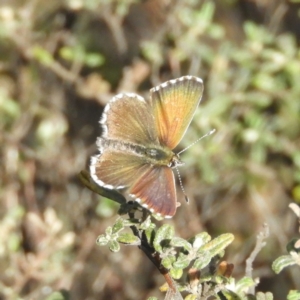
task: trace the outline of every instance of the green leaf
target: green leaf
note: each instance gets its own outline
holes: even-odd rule
[[[65,46],[65,47],[60,48],[59,53],[59,54],[63,59],[71,61],[74,60],[74,50],[70,47]]]
[[[210,253],[207,251],[203,251],[197,254],[197,258],[194,263],[193,266],[193,268],[200,270],[207,266],[210,262],[212,257]]]
[[[133,219],[123,219],[123,223],[124,227],[134,226],[139,224],[141,222],[137,219],[131,218]]]
[[[209,251],[211,256],[215,256],[220,253],[232,242],[234,238],[233,234],[227,233],[228,234],[223,234],[216,238],[199,248],[199,252],[205,251]]]
[[[283,255],[285,256],[281,256],[274,261],[272,265],[272,267],[273,271],[277,274],[281,272],[282,270],[283,269],[288,266],[293,265],[296,263],[292,256],[288,255]]]
[[[148,216],[145,221],[140,224],[140,229],[143,230],[147,230],[148,228],[153,227],[153,226],[150,226],[153,224],[154,226],[155,228],[155,224],[153,223],[151,222],[151,218],[152,217]]]
[[[124,220],[122,218],[118,218],[112,228],[112,232],[113,234],[117,233],[122,230],[124,229]]]
[[[32,49],[32,53],[35,59],[36,59],[42,64],[47,66],[52,64],[54,61],[54,59],[51,53],[45,49],[39,46],[34,46]]]
[[[176,260],[176,258],[174,256],[170,255],[171,256],[167,256],[162,259],[161,263],[165,268],[170,269],[171,269],[173,264]]]
[[[275,80],[274,76],[272,74],[260,73],[256,73],[252,80],[253,84],[256,88],[261,90],[267,92],[273,91],[281,87],[277,85],[279,84],[279,82]]]
[[[170,271],[170,276],[171,274],[172,278],[176,279],[180,279],[183,273],[183,270],[182,269],[172,268]]]
[[[140,45],[142,53],[148,61],[149,60],[152,64],[157,65],[161,65],[163,61],[162,50],[162,45],[161,45],[158,43],[150,40],[146,41],[145,39]]]
[[[201,275],[201,281],[202,283],[212,281],[214,277],[214,275],[208,274],[203,274],[205,275]]]
[[[220,296],[220,299],[233,300],[242,300],[242,298],[237,294],[232,291],[228,290],[223,290],[217,294],[220,294],[224,297],[221,298]]]
[[[247,291],[249,287],[251,287],[255,285],[255,283],[253,279],[249,277],[244,277],[241,279],[236,283],[235,290],[238,293],[245,292]]]
[[[105,232],[107,236],[111,236],[112,234],[112,227],[110,226],[106,228]]]
[[[190,294],[188,295],[183,299],[186,300],[197,300],[198,298],[198,296],[194,294]]]
[[[224,284],[228,282],[229,281],[228,278],[221,275],[216,275],[214,276],[214,280],[217,284],[221,285],[219,284]]]
[[[144,233],[146,236],[147,240],[150,246],[151,245],[152,245],[155,235],[155,229],[155,225],[152,223],[154,226],[152,226],[144,231]]]
[[[104,246],[108,244],[107,243],[109,242],[109,239],[105,236],[107,235],[99,235],[96,240],[96,244],[100,246]]]
[[[181,253],[180,253],[178,258],[177,259],[174,263],[173,266],[176,268],[184,269],[185,268],[190,264],[190,260],[188,256]]]
[[[256,295],[256,300],[273,300],[273,294],[269,292],[264,293],[262,292],[258,292]]]
[[[70,294],[69,292],[65,290],[61,290],[61,291],[58,292],[58,291],[51,293],[51,295],[50,295],[45,299],[48,300],[69,300],[70,298]]]
[[[159,228],[156,233],[153,243],[153,245],[156,251],[161,252],[159,253],[163,252],[163,242],[168,242],[173,238],[174,234],[174,227],[167,224],[165,224]]]
[[[154,297],[150,297],[146,300],[158,300],[158,298]]]
[[[294,290],[290,290],[288,295],[287,296],[287,300],[299,300],[300,298],[300,291]]]
[[[117,241],[113,240],[112,239],[109,243],[109,247],[110,251],[114,252],[118,252],[120,249],[120,245]]]
[[[299,203],[300,201],[300,186],[299,184],[297,185],[292,189],[292,193],[293,197],[295,200],[295,201]],[[300,158],[299,160],[300,155],[298,153],[294,155],[294,161],[296,161],[296,163],[294,164],[300,165]]]
[[[104,64],[105,60],[103,56],[98,53],[87,53],[85,59],[85,61],[86,65],[93,68],[98,67]]]
[[[9,117],[14,119],[19,117],[21,113],[20,103],[14,100],[9,98],[0,90],[0,109],[2,122],[5,116],[5,118]],[[3,117],[2,115],[3,113]]]
[[[207,233],[206,232],[202,232],[202,233],[196,235],[192,240],[193,249],[194,248],[199,248],[210,241],[211,240],[211,236]]]
[[[135,245],[140,243],[140,242],[139,238],[134,235],[130,233],[124,233],[120,234],[118,238],[117,237],[117,241],[120,243],[127,244],[135,244]]]
[[[179,292],[190,291],[190,289],[186,284],[178,282],[176,282],[176,285],[177,289]]]
[[[171,241],[171,243],[170,244],[175,247],[182,247],[186,250],[190,252],[192,249],[192,247],[190,243],[184,239],[179,237],[174,237]]]
[[[198,16],[201,22],[203,22],[205,20],[208,24],[212,23],[212,21],[214,16],[215,8],[215,4],[212,2],[205,2],[202,7]]]
[[[266,44],[271,42],[273,39],[273,35],[262,26],[260,26],[254,23],[254,22],[247,21],[245,22],[244,23],[244,30],[248,40],[252,41],[256,43],[262,43]]]

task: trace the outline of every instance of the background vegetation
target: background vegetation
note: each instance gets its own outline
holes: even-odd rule
[[[95,142],[100,133],[99,120],[103,107],[112,96],[121,91],[136,92],[147,97],[149,88],[166,80],[189,74],[203,78],[205,86],[204,96],[190,128],[179,148],[180,150],[215,127],[216,133],[190,149],[182,156],[186,164],[180,171],[191,204],[186,205],[182,193],[178,191],[182,205],[173,219],[165,222],[175,226],[176,235],[187,238],[205,230],[213,237],[226,232],[232,233],[236,237],[233,243],[226,251],[226,260],[235,265],[233,276],[240,279],[245,274],[245,262],[254,247],[256,236],[266,222],[270,229],[270,237],[255,263],[254,275],[261,278],[257,290],[274,292],[275,299],[284,299],[290,289],[300,289],[299,268],[290,268],[276,276],[271,268],[272,262],[279,256],[286,253],[286,244],[294,237],[299,237],[297,218],[287,207],[290,202],[300,203],[300,53],[299,48],[300,22],[298,1],[278,0],[255,1],[245,0],[234,1],[104,0],[29,0],[1,1],[0,5],[0,167],[0,299],[44,299],[55,290],[64,289],[70,291],[71,299],[145,299],[151,295],[163,298],[157,287],[164,283],[164,279],[138,248],[124,247],[116,254],[111,254],[108,249],[96,247],[95,240],[116,218],[117,207],[112,201],[102,198],[88,190],[78,181],[77,174],[88,166],[89,157],[97,152]]]

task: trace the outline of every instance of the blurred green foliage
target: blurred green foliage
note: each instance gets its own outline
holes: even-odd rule
[[[45,299],[51,292],[64,288],[70,291],[70,299],[143,299],[157,290],[158,281],[140,253],[124,247],[112,259],[109,253],[95,246],[96,237],[112,224],[117,208],[84,188],[77,179],[78,172],[86,167],[90,156],[96,152],[95,141],[100,132],[98,122],[103,107],[112,96],[121,91],[135,92],[147,97],[149,88],[166,80],[189,74],[203,78],[205,86],[203,99],[191,125],[179,148],[185,147],[215,127],[216,133],[182,154],[186,165],[180,170],[184,185],[190,199],[190,205],[183,204],[173,220],[177,236],[186,238],[205,231],[214,236],[231,232],[236,239],[228,250],[228,259],[236,265],[235,278],[245,278],[241,267],[253,248],[255,235],[265,221],[269,224],[271,235],[259,258],[257,276],[263,275],[272,281],[275,298],[281,299],[287,295],[292,286],[299,290],[299,281],[292,272],[278,279],[271,270],[271,262],[284,253],[286,244],[296,236],[296,220],[286,211],[291,200],[300,203],[300,58],[298,29],[300,25],[297,1],[266,1],[260,5],[254,1],[168,1],[108,0],[18,1],[0,3],[0,222],[2,246],[0,253],[0,299]],[[111,248],[119,250],[119,243],[115,235]],[[298,291],[291,291],[287,299],[296,299]],[[292,265],[296,256],[287,255]],[[279,257],[280,270],[286,266]],[[165,264],[173,265],[173,261],[166,258]],[[261,299],[269,299],[267,294],[263,294]],[[282,291],[277,291],[276,286],[282,286]]]

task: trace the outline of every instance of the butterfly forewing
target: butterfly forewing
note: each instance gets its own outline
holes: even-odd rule
[[[192,119],[196,109],[201,99],[203,91],[203,83],[201,79],[193,76],[185,76],[177,79],[168,81],[150,90],[151,103],[155,120],[155,125],[157,130],[160,143],[167,146],[172,149],[174,149],[180,141],[185,133]]]
[[[119,140],[125,142],[142,145],[146,145],[150,143],[157,143],[157,132],[154,123],[154,119],[149,102],[145,101],[145,99],[135,94],[119,94],[112,99],[107,105],[104,112],[101,122],[104,132],[103,137],[107,139]]]

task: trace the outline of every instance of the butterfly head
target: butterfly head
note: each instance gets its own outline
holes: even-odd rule
[[[178,154],[174,154],[174,155],[171,160],[168,166],[172,168],[177,168],[175,167],[181,166],[185,164],[180,158]]]

